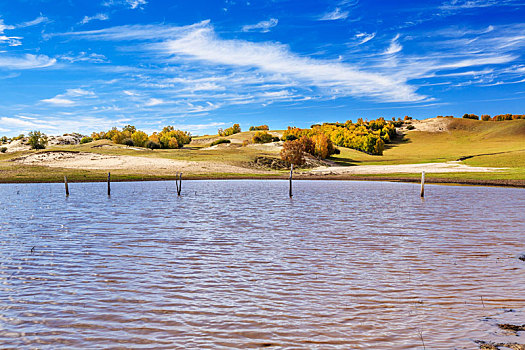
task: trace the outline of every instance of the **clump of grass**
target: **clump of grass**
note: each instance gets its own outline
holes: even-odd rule
[[[214,146],[220,144],[226,143],[230,143],[232,142],[228,139],[221,138],[221,139],[216,140],[211,143],[210,146]]]

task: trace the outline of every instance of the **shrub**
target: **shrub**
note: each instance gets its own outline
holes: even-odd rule
[[[404,118],[405,121],[410,120],[412,120],[412,117],[406,116]]]
[[[416,128],[412,125],[408,125],[406,128],[408,129],[406,130],[412,130]]]
[[[298,139],[299,138],[295,135],[291,134],[287,135],[282,135],[284,136],[280,139],[283,141],[293,141]]]
[[[145,143],[146,143],[148,139],[148,135],[144,132],[139,130],[132,133],[131,137],[131,141],[132,139],[134,145],[139,147],[143,147]]]
[[[123,144],[127,146],[134,146],[134,143],[132,139],[131,138],[127,138],[123,140],[122,143]]]
[[[8,142],[8,138],[5,136],[4,136],[0,138],[0,141],[3,143],[7,143]]]
[[[82,144],[88,143],[93,141],[93,138],[91,137],[86,136],[84,137],[80,140],[81,145]]]
[[[280,140],[280,138],[276,136],[273,136],[272,138],[272,142],[279,142]]]
[[[305,163],[304,154],[304,144],[299,140],[294,140],[292,141],[288,141],[284,142],[283,147],[280,153],[281,159],[291,164],[297,165],[301,165]]]
[[[7,149],[7,147],[1,147],[0,150],[1,153],[6,153]]]
[[[244,147],[248,146],[249,142],[248,140],[243,140],[242,147]]]
[[[48,142],[47,135],[39,131],[32,131],[28,134],[29,138],[28,143],[31,147],[31,149],[35,149],[36,150],[41,149],[45,149],[46,146]]]
[[[219,144],[230,143],[232,142],[228,139],[224,139],[222,138],[217,140],[216,140],[211,143],[210,146],[214,146]]]
[[[315,155],[316,147],[316,143],[309,137],[305,135],[298,140],[303,144],[303,152],[313,155]]]
[[[144,147],[154,150],[152,149],[158,149],[160,148],[160,144],[151,140],[147,140],[149,141],[146,141]]]
[[[255,143],[267,143],[272,142],[273,136],[267,132],[265,131],[258,131],[253,135],[252,140]]]
[[[218,129],[218,132],[219,136],[229,136],[241,132],[241,129],[239,124],[233,124],[233,126],[224,130],[222,128]]]
[[[474,114],[464,114],[462,118],[467,119],[479,120],[479,116],[478,116]]]
[[[268,125],[261,125],[259,126],[251,126],[249,129],[249,131],[268,131],[269,129]]]
[[[490,115],[482,115],[481,118],[482,121],[490,121],[491,119]]]

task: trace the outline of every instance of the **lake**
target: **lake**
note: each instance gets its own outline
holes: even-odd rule
[[[476,340],[525,343],[525,335],[518,336],[499,329],[497,323],[525,324],[525,262],[517,258],[525,252],[525,189],[426,185],[426,199],[419,198],[419,184],[341,181],[294,181],[294,199],[288,197],[288,181],[219,180],[215,181],[182,181],[182,196],[177,198],[175,182],[125,182],[112,184],[112,197],[107,197],[105,183],[69,183],[70,197],[65,197],[63,184],[0,184],[0,343],[2,348],[68,349],[73,348],[214,348],[409,349],[477,349]]]

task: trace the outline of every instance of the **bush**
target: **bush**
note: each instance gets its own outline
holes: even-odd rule
[[[134,146],[134,143],[132,139],[131,138],[127,138],[123,140],[122,143],[123,144],[127,146]]]
[[[82,144],[88,143],[93,141],[93,138],[91,137],[86,136],[84,137],[80,140],[81,145]]]
[[[267,143],[272,142],[273,136],[267,132],[265,131],[258,131],[253,135],[252,140],[255,143]]]
[[[259,126],[251,126],[249,129],[249,131],[268,131],[269,129],[268,125],[261,125]]]
[[[146,143],[148,139],[148,135],[144,132],[139,130],[140,131],[135,131],[131,136],[131,140],[132,140],[134,145],[138,147],[143,147],[145,143]]]
[[[298,139],[298,137],[297,136],[292,134],[287,134],[289,135],[285,135],[280,139],[283,141],[293,141]]]
[[[224,130],[222,128],[218,129],[218,132],[219,136],[229,136],[241,132],[241,129],[239,124],[233,124],[233,126]]]
[[[482,115],[481,118],[482,121],[490,121],[491,119],[490,115]]]
[[[35,149],[36,150],[41,149],[45,149],[46,146],[48,142],[47,135],[39,131],[32,131],[28,134],[29,138],[28,143],[31,147],[31,149]]]
[[[7,147],[1,147],[0,150],[1,153],[6,153],[7,149]]]
[[[291,164],[297,165],[301,165],[305,163],[304,154],[304,144],[299,140],[294,140],[292,141],[288,141],[284,142],[283,147],[280,153],[281,159]]]
[[[408,125],[406,128],[408,129],[406,130],[412,130],[416,128],[412,125]]]
[[[249,141],[247,140],[243,140],[242,147],[245,147],[249,145]]]
[[[144,147],[154,150],[152,149],[160,149],[160,144],[156,142],[149,140],[145,142]]]
[[[478,116],[474,114],[464,114],[462,118],[467,119],[479,120],[479,116]]]
[[[210,146],[214,146],[220,144],[231,143],[231,141],[230,140],[221,138],[221,139],[216,140],[211,143]]]
[[[280,140],[280,138],[276,136],[275,136],[273,137],[272,138],[272,142],[279,142]]]

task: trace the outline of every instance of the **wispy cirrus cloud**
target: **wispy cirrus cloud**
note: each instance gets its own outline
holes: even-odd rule
[[[49,57],[45,55],[39,55],[27,54],[20,56],[6,55],[0,54],[0,69],[20,70],[40,68],[43,68],[52,66],[56,63],[56,59]]]
[[[377,33],[370,33],[372,34],[364,33],[359,33],[354,36],[359,40],[358,46],[359,45],[363,44],[375,38],[376,34]]]
[[[398,40],[400,37],[400,35],[398,33],[390,42],[390,43],[389,47],[385,50],[385,54],[390,55],[395,54],[399,52],[403,49],[403,47],[398,41]]]
[[[444,2],[440,7],[440,9],[445,10],[457,10],[464,9],[483,8],[497,6],[515,6],[521,4],[517,2],[512,0],[450,0]],[[520,5],[523,6],[523,4]]]
[[[262,21],[252,25],[246,25],[242,27],[242,31],[247,32],[254,31],[258,31],[264,33],[270,32],[270,28],[271,28],[275,27],[278,23],[278,19],[272,18],[266,21]]]
[[[208,66],[228,66],[240,69],[256,69],[265,74],[280,74],[284,80],[295,81],[299,85],[306,84],[319,90],[322,95],[356,96],[373,98],[385,101],[418,101],[426,98],[416,93],[415,88],[400,80],[395,80],[385,75],[378,73],[366,72],[353,65],[327,60],[321,60],[301,56],[291,52],[287,46],[276,43],[257,43],[240,40],[225,40],[218,37],[208,20],[193,25],[181,27],[160,26],[128,26],[116,27],[95,31],[64,33],[66,35],[102,40],[125,40],[150,41],[152,37],[159,42],[144,44],[144,48],[157,54],[172,63],[188,61],[195,61]]]
[[[142,9],[148,3],[147,0],[107,0],[102,3],[102,5],[107,7],[118,6],[124,6],[131,9]]]
[[[39,16],[33,20],[28,21],[20,23],[16,27],[20,28],[24,28],[34,26],[39,24],[44,23],[50,22],[49,18],[40,14],[40,16]]]
[[[78,23],[81,24],[86,24],[94,20],[96,20],[105,21],[109,19],[109,15],[104,13],[100,13],[93,16],[86,16]]]
[[[96,97],[94,93],[90,91],[79,88],[75,89],[66,89],[66,93],[57,95],[51,98],[41,100],[41,102],[52,105],[65,107],[70,106],[74,106],[79,102],[77,98],[80,97]]]
[[[349,15],[349,11],[345,11],[340,8],[335,8],[334,10],[326,13],[322,15],[319,19],[319,20],[323,21],[327,21],[342,20],[347,19]]]

